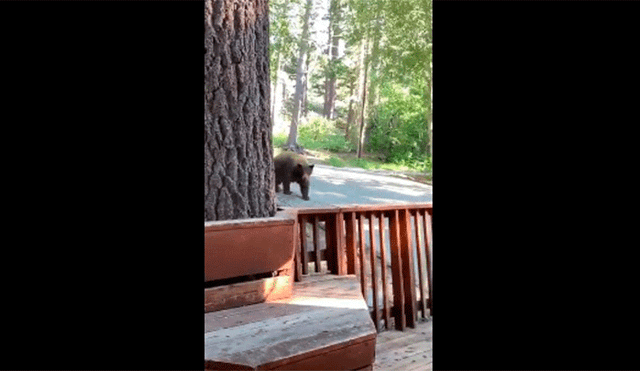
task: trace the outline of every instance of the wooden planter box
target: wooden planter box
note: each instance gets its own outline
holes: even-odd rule
[[[280,299],[291,296],[291,290],[293,279],[294,235],[297,217],[295,212],[280,211],[273,217],[211,222],[205,223],[205,283],[251,275],[278,272],[279,277],[271,277],[256,280],[213,287],[205,289],[205,312],[213,311],[272,300]]]
[[[293,259],[294,249],[294,237],[295,215],[288,212],[280,211],[274,217],[212,222],[205,223],[205,282],[277,271],[281,269]]]

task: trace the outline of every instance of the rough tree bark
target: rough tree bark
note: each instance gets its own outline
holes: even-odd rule
[[[268,0],[205,0],[205,128],[204,132],[205,140],[205,221],[260,217],[275,216],[275,178],[272,154],[270,110],[270,87],[268,47],[269,37]]]

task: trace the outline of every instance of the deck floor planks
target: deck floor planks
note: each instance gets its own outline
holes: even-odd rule
[[[379,334],[376,346],[376,359],[373,365],[373,370],[403,371],[432,369],[432,319],[425,321],[418,321],[415,329],[407,328],[404,332],[398,331],[386,331]]]
[[[321,362],[327,362],[327,356],[334,355],[333,363],[338,359],[343,359],[351,365],[359,365],[362,359],[371,359],[377,335],[367,307],[360,293],[359,283],[354,276],[318,276],[304,278],[303,282],[296,283],[292,298],[205,314],[205,359],[264,368],[295,366],[296,364],[309,366]]]

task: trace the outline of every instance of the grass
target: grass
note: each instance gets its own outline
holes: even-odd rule
[[[386,170],[400,172],[425,173],[422,175],[418,175],[412,174],[412,178],[417,181],[424,183],[431,183],[431,172],[425,172],[425,168],[419,164],[413,163],[406,164],[388,163],[383,162],[374,154],[364,154],[363,158],[358,159],[353,150],[349,151],[342,140],[338,140],[329,138],[325,140],[308,140],[299,139],[299,143],[314,157],[315,163],[325,164],[336,167],[349,167],[362,168],[368,170]],[[274,157],[283,152],[282,147],[286,144],[288,137],[286,133],[273,134],[273,139]]]
[[[332,154],[327,161],[331,166],[340,167],[355,167],[371,170],[409,171],[414,171],[416,170],[404,165],[390,163],[386,163],[370,158],[362,158],[358,159],[355,154],[349,153],[342,153],[338,154]]]

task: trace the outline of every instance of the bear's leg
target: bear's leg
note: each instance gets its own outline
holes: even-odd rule
[[[302,197],[305,200],[309,200],[308,194],[309,192],[309,186],[306,184],[300,184],[300,186]]]
[[[276,192],[280,192],[281,191],[280,187],[280,183],[276,183]]]
[[[290,191],[290,180],[287,178],[286,177],[283,181],[283,193],[289,195],[293,192]]]

